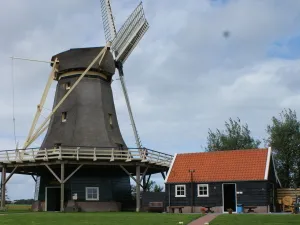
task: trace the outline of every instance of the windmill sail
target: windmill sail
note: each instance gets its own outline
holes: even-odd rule
[[[116,60],[121,62],[124,63],[128,57],[135,47],[139,42],[148,29],[149,25],[145,17],[144,11],[143,9],[142,2],[141,2],[132,13],[120,29],[117,34],[115,38],[112,42],[112,50],[115,52]]]
[[[114,23],[110,2],[110,0],[100,0],[101,6],[102,18],[104,31],[106,42],[111,41],[115,38],[116,34],[116,29]]]

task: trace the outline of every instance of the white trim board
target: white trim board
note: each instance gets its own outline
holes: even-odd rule
[[[269,171],[270,165],[270,161],[272,150],[270,146],[268,149],[266,164],[264,179],[264,180],[268,180]]]
[[[171,172],[175,161],[177,156],[177,153],[175,153],[175,154],[172,161],[169,169],[166,177],[164,181],[164,183],[167,183],[168,178]]]

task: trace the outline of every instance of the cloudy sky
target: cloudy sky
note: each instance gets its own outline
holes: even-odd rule
[[[124,66],[126,82],[138,130],[144,146],[155,150],[171,153],[202,151],[205,145],[208,129],[223,128],[225,119],[240,117],[241,121],[248,124],[254,136],[260,139],[266,137],[265,129],[272,116],[277,116],[282,109],[289,107],[299,112],[300,108],[300,25],[300,0],[188,0],[184,1],[162,0],[144,0],[144,7],[150,28]],[[15,149],[13,122],[13,89],[14,94],[16,137],[20,147],[24,142],[50,71],[48,64],[16,60],[12,63],[11,56],[48,60],[55,54],[72,48],[97,46],[105,44],[102,26],[100,4],[99,0],[55,0],[49,1],[27,0],[5,1],[0,8],[0,66],[1,70],[0,97],[0,137],[1,149]],[[134,139],[127,110],[119,81],[115,80],[112,85],[120,128],[128,146],[135,147]],[[13,176],[8,185],[10,199],[33,198],[34,184],[32,178],[25,176]],[[139,2],[138,0],[110,0],[118,29]],[[54,83],[43,113],[44,118],[50,112],[55,88]],[[41,144],[43,136],[31,146],[36,147]],[[223,36],[224,30],[230,32],[228,39]],[[157,176],[158,182],[163,181]]]

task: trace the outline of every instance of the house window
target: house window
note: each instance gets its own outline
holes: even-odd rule
[[[66,122],[67,118],[67,112],[62,112],[62,122]]]
[[[208,197],[209,195],[209,189],[208,184],[198,184],[198,197]]]
[[[86,187],[86,200],[99,200],[99,188],[97,187]]]
[[[184,185],[175,185],[175,197],[186,197],[186,186]]]
[[[63,84],[64,88],[67,90],[69,90],[71,87],[71,83],[69,82],[67,82]]]
[[[108,114],[109,116],[109,123],[112,128],[113,123],[112,120],[112,114]]]

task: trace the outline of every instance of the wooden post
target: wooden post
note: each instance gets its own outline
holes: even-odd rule
[[[5,199],[6,201],[5,197],[6,193],[5,194],[6,174],[6,168],[3,164],[1,178],[1,205],[0,209],[2,209],[2,211],[5,207]]]
[[[140,167],[138,164],[136,167],[136,212],[139,212],[140,210],[140,182],[141,184],[140,179]]]
[[[64,180],[65,166],[63,162],[61,165],[61,179],[60,177],[61,183],[60,181],[61,185],[61,189],[60,204],[60,211],[63,212],[64,210],[64,182],[65,182]]]
[[[143,178],[143,192],[146,192],[147,187],[146,184],[146,175],[144,175]]]

